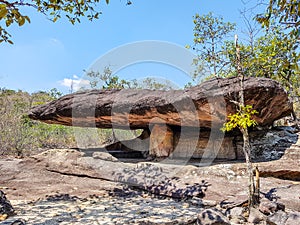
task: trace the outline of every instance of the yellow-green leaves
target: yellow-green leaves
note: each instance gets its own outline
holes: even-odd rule
[[[232,130],[235,128],[240,128],[245,129],[249,127],[257,125],[257,123],[256,121],[252,119],[252,115],[259,113],[256,110],[252,109],[252,106],[248,105],[245,106],[241,106],[239,111],[236,113],[228,116],[229,121],[225,123],[221,129],[223,132]]]
[[[0,4],[0,20],[3,20],[5,24],[6,27],[9,27],[10,25],[15,23],[19,25],[17,26],[23,26],[27,20],[28,23],[30,23],[30,19],[28,16],[21,14],[18,8],[5,4]],[[10,44],[12,44],[14,43],[10,40],[11,36],[6,30],[3,26],[0,26],[0,43],[2,42],[6,42]]]
[[[7,7],[6,9],[6,4],[0,4],[0,20],[6,16],[8,12]]]
[[[283,0],[270,0],[268,6],[264,14],[259,14],[256,16],[256,20],[264,27],[268,29],[270,28],[272,21],[277,21],[288,33],[289,31],[289,35],[295,35],[299,32],[300,22],[300,4],[299,0],[293,0],[289,1]]]
[[[97,4],[99,4],[101,0],[75,0],[77,1],[69,0],[51,0],[47,1],[34,0],[30,1],[25,1],[23,4],[23,1],[0,1],[0,19],[2,23],[0,29],[0,43],[5,42],[12,43],[11,39],[10,41],[11,36],[6,30],[10,29],[4,27],[9,27],[13,24],[17,24],[19,26],[23,26],[26,22],[30,23],[30,18],[22,13],[21,8],[26,7],[24,6],[34,9],[39,13],[45,14],[48,18],[54,22],[61,18],[62,15],[66,16],[72,24],[80,23],[82,17],[86,17],[90,20],[99,19],[101,12]],[[109,4],[109,0],[106,0],[106,3]]]
[[[8,27],[15,22],[20,26],[23,26],[27,20],[28,23],[30,20],[28,16],[25,16],[20,13],[18,9],[12,8],[8,8],[6,4],[0,4],[0,20],[3,19],[5,20],[5,23],[7,27]]]
[[[18,17],[17,21],[18,19],[18,23],[20,27],[21,26],[24,25],[25,21],[25,18],[23,16],[19,16],[21,17]]]

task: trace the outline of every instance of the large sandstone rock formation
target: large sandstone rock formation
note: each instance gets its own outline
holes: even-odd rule
[[[184,90],[172,90],[168,91],[127,89],[123,90],[97,90],[85,91],[67,95],[55,101],[33,108],[29,114],[30,118],[49,123],[61,124],[71,126],[87,126],[103,128],[110,128],[113,126],[128,129],[128,123],[131,129],[141,129],[148,128],[150,123],[161,124],[167,124],[171,126],[211,127],[212,122],[223,123],[228,114],[235,112],[236,106],[230,100],[237,100],[238,92],[240,88],[239,79],[235,78],[222,79],[220,78],[207,81],[197,86]],[[254,78],[250,77],[245,79],[245,98],[246,104],[252,105],[260,113],[254,117],[260,126],[271,125],[273,121],[290,114],[291,110],[291,106],[286,92],[276,81],[263,78]]]
[[[125,148],[130,149],[135,146],[134,150],[149,151],[151,155],[158,157],[166,157],[172,155],[178,157],[189,157],[193,156],[208,158],[222,158],[233,159],[237,158],[237,154],[234,150],[233,137],[223,134],[220,130],[228,115],[236,112],[237,105],[233,102],[238,100],[240,85],[239,78],[231,78],[223,79],[219,78],[207,81],[197,86],[184,90],[157,91],[149,90],[94,90],[80,92],[68,95],[44,105],[33,108],[29,114],[30,118],[48,123],[87,127],[133,129],[144,129],[144,134],[135,141],[127,142]],[[270,79],[249,77],[245,79],[244,84],[245,103],[253,106],[259,113],[254,118],[260,126],[270,126],[274,121],[290,114],[292,109],[286,91],[275,81]]]

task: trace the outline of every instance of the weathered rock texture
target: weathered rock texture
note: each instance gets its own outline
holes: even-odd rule
[[[14,210],[10,202],[6,197],[3,191],[0,190],[0,217],[5,217],[4,219],[8,216],[10,216],[14,214]],[[1,218],[0,220],[1,222]]]
[[[36,159],[46,163],[47,170],[67,175],[79,176],[118,182],[144,190],[154,194],[176,198],[199,197],[203,197],[207,188],[207,184],[203,181],[198,182],[195,180],[188,182],[175,176],[178,171],[178,167],[169,168],[163,165],[147,163],[134,164],[119,162],[114,160],[110,161],[106,158],[104,160],[98,157],[95,153],[93,157],[88,157],[84,156],[84,153],[74,150],[60,149],[62,150],[49,150],[33,157]]]
[[[200,212],[197,217],[197,225],[216,225],[214,224],[221,225],[229,225],[231,224],[228,218],[220,211],[216,209],[212,208],[213,209],[205,209]]]
[[[174,150],[174,133],[172,129],[168,126],[154,125],[151,131],[150,140],[150,146],[149,153],[150,155],[154,155],[158,157],[165,157],[170,155]]]
[[[237,205],[242,205],[247,199],[247,185],[246,167],[245,163],[222,164],[212,165],[208,167],[184,166],[186,162],[175,160],[164,163],[143,162],[137,163],[129,163],[119,162],[114,159],[101,159],[98,154],[93,153],[93,157],[87,156],[82,152],[68,149],[55,149],[33,156],[35,160],[34,164],[38,164],[42,165],[44,169],[71,177],[82,177],[112,181],[125,184],[160,195],[168,196],[177,198],[196,197],[204,197],[204,199],[220,201],[226,199],[221,207],[230,208],[233,202],[238,203]],[[271,167],[271,162],[261,162],[256,164],[258,167],[262,176],[261,181],[261,193],[271,201],[278,199],[278,203],[283,203],[287,208],[300,211],[299,198],[300,194],[299,183],[296,176],[280,177],[286,180],[274,179],[274,175],[283,168],[299,177],[299,161],[293,162],[284,160],[275,160]],[[299,151],[294,153],[294,157],[299,159]],[[234,199],[228,196],[229,193],[233,194],[236,193]],[[201,165],[200,161],[195,165]],[[24,176],[20,176],[21,182],[23,177]]]
[[[232,160],[237,159],[239,160],[244,159],[243,149],[243,140],[241,136],[237,134],[228,134],[224,135],[221,131],[218,135],[213,135],[208,131],[202,131],[191,129],[185,130],[183,133],[173,128],[173,137],[169,137],[169,140],[173,139],[175,150],[170,156],[177,158],[182,158],[227,159]],[[299,134],[296,129],[289,127],[275,127],[271,129],[251,131],[250,134],[250,141],[252,149],[252,158],[256,161],[267,161],[280,159],[288,148],[293,147],[297,142]],[[167,146],[165,139],[168,135],[161,135],[159,132],[152,134],[153,143],[153,147],[149,148],[150,142],[149,133],[151,132],[145,130],[142,135],[134,139],[116,142],[105,147],[109,152],[117,149],[128,153],[130,152],[135,154],[140,151],[140,157],[147,152],[150,148],[150,155],[165,156],[170,153],[167,150],[171,148]],[[159,151],[160,147],[163,149]]]
[[[299,134],[296,129],[291,127],[287,127],[281,126],[283,127],[275,127],[271,129],[263,130],[258,130],[250,132],[250,139],[252,150],[251,148],[252,154],[252,158],[258,161],[264,161],[277,160],[281,158],[285,154],[287,149],[291,148],[296,144],[299,139]],[[243,149],[243,141],[241,136],[236,136],[233,140],[233,144],[237,159],[244,159]]]
[[[300,181],[300,156],[299,152],[300,150],[300,146],[296,145],[292,145],[289,149],[286,150],[284,155],[281,159],[273,161],[267,162],[261,165],[260,169],[261,171],[260,173],[262,177],[274,177],[283,179],[287,179],[291,180]]]
[[[44,105],[33,108],[29,114],[29,118],[40,120],[47,123],[53,123],[73,126],[132,129],[143,129],[148,136],[143,135],[135,140],[116,143],[106,148],[110,149],[118,149],[148,151],[153,157],[182,157],[233,159],[242,157],[237,146],[233,141],[233,137],[227,136],[224,139],[224,135],[220,130],[228,115],[236,112],[236,104],[232,101],[237,101],[240,85],[238,78],[229,78],[227,79],[215,79],[205,82],[198,86],[185,90],[158,91],[146,90],[93,90],[68,95]],[[276,120],[290,114],[292,109],[286,92],[277,82],[269,79],[249,77],[245,79],[244,85],[245,103],[253,106],[259,113],[253,117],[260,126],[270,125]],[[207,129],[212,131],[207,133]]]
[[[50,103],[33,108],[29,114],[30,118],[49,123],[61,124],[71,126],[75,126],[107,128],[116,127],[126,129],[145,129],[149,127],[149,124],[167,124],[170,126],[179,126],[202,127],[211,128],[212,124],[218,125],[222,125],[228,114],[236,112],[236,106],[231,100],[236,101],[240,87],[239,78],[231,78],[223,79],[219,78],[210,80],[189,89],[183,90],[157,91],[159,90],[135,90],[131,89],[123,90],[99,90],[85,91],[67,95]],[[245,103],[253,106],[259,113],[254,118],[260,126],[271,125],[273,121],[290,114],[291,110],[291,106],[287,94],[281,86],[275,81],[269,79],[249,77],[245,79]]]

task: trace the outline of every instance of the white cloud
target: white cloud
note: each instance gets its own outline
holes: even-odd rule
[[[88,80],[80,79],[77,75],[73,75],[73,79],[69,78],[64,78],[63,80],[59,81],[59,84],[63,86],[73,90],[73,91],[77,91],[82,88],[89,88],[90,86],[90,81]]]
[[[55,47],[63,49],[65,48],[63,42],[58,39],[54,38],[49,38],[47,41],[47,45],[50,45],[51,47],[55,46]]]

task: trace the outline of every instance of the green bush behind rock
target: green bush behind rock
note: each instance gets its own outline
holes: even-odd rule
[[[108,129],[96,129],[97,132],[90,132],[89,129],[94,129],[96,128],[88,128],[68,127],[60,125],[51,125],[31,120],[26,116],[31,107],[51,101],[61,96],[61,94],[56,89],[52,89],[48,92],[41,91],[30,94],[21,90],[16,91],[3,88],[0,88],[0,151],[0,155],[17,155],[19,156],[28,155],[42,150],[54,148],[63,148],[78,147],[75,135],[79,138],[82,136],[88,136],[84,137],[87,142],[85,146],[79,146],[82,147],[93,147],[102,145],[109,140],[112,140],[112,130]],[[123,131],[115,131],[121,133],[119,136],[126,138],[133,138],[131,133]]]

